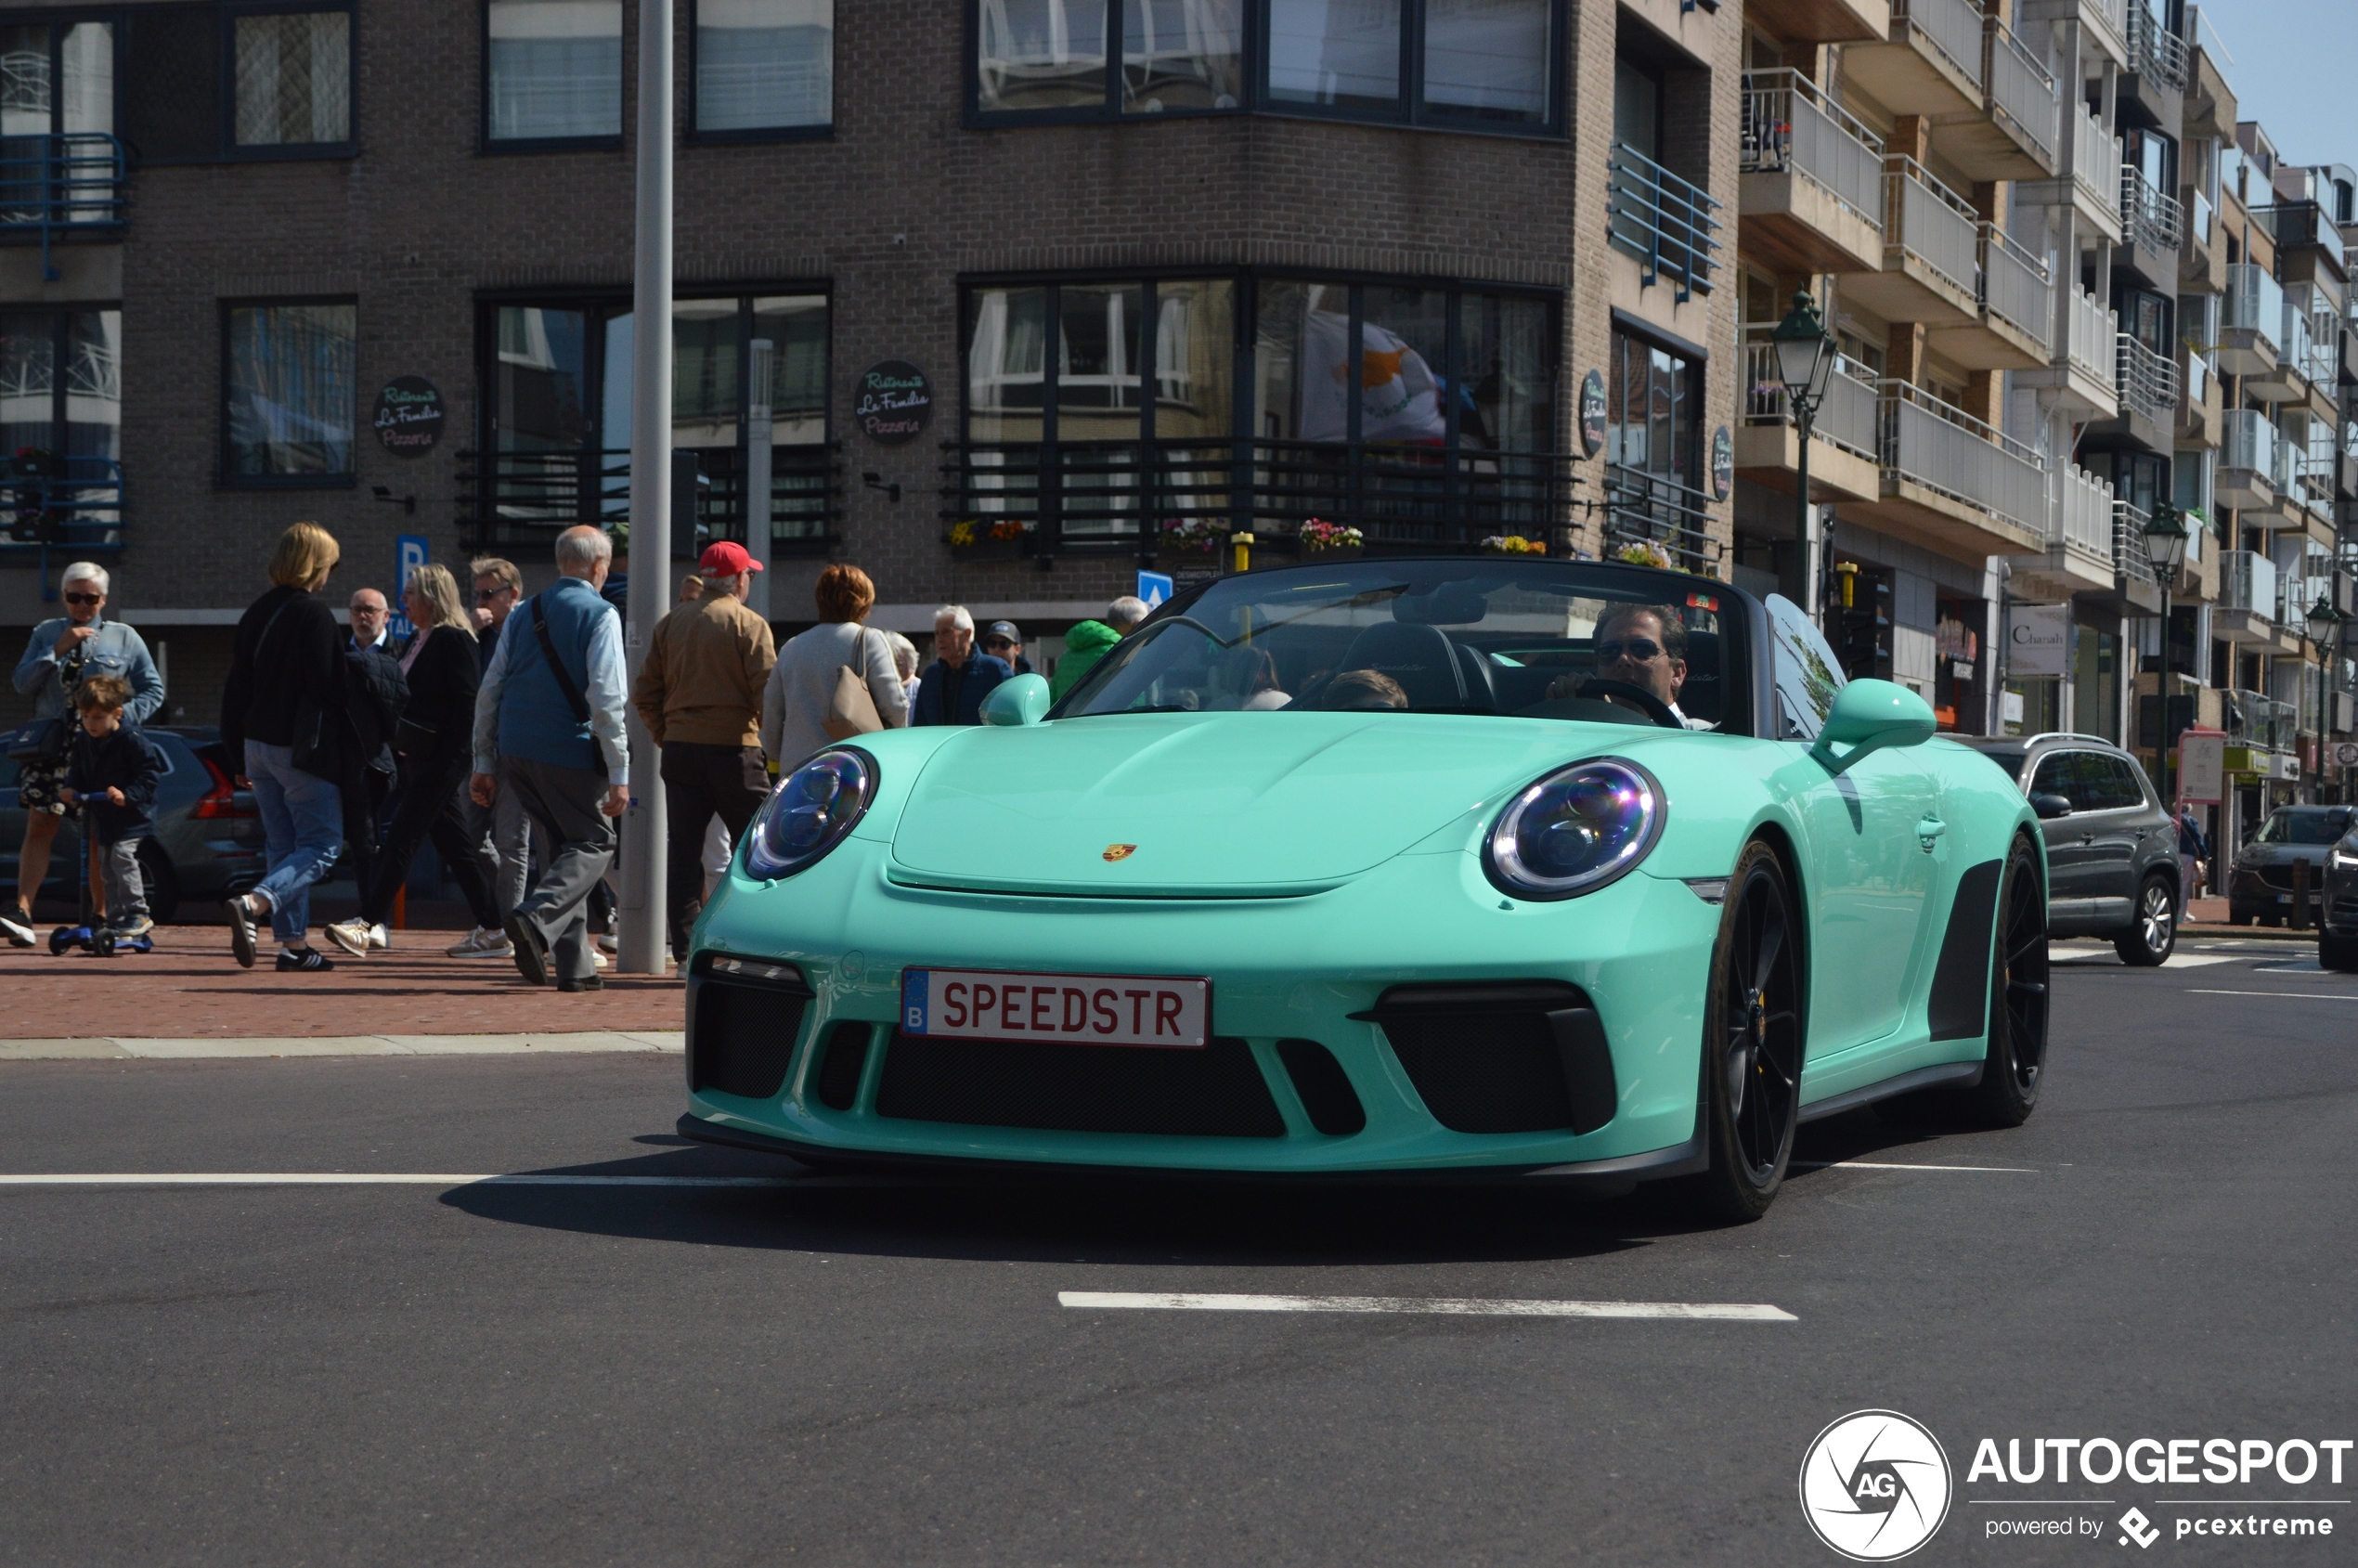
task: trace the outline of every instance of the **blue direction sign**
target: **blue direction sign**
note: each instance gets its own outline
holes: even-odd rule
[[[1174,585],[1173,577],[1168,574],[1141,570],[1137,572],[1136,595],[1151,611],[1165,603],[1173,596]]]
[[[416,630],[406,613],[406,590],[416,569],[429,562],[429,541],[425,537],[403,535],[396,538],[396,568],[395,576],[395,587],[391,596],[391,615],[388,625],[388,642],[408,639]]]

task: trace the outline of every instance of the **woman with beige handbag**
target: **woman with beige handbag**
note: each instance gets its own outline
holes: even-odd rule
[[[764,693],[761,727],[763,747],[780,772],[788,771],[829,744],[909,722],[906,695],[886,637],[862,624],[875,603],[875,586],[858,566],[835,564],[822,572],[814,590],[822,624],[789,640],[781,649]]]

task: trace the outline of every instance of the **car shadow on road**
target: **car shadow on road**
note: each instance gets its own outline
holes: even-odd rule
[[[680,1146],[620,1160],[517,1173],[540,1176],[782,1178],[778,1187],[475,1184],[446,1193],[443,1203],[495,1223],[685,1245],[979,1261],[1238,1264],[1572,1261],[1641,1249],[1661,1239],[1720,1228],[1674,1183],[1617,1194],[1510,1182],[1321,1181],[1058,1173],[892,1172],[827,1174],[768,1155]],[[1939,1134],[1859,1113],[1803,1128],[1793,1160],[1812,1167],[1932,1140]],[[1795,1170],[1791,1197],[1804,1192],[1813,1172]],[[673,1142],[651,1134],[644,1146]]]

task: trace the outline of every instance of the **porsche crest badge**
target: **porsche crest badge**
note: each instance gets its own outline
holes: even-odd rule
[[[1108,845],[1101,856],[1107,862],[1115,862],[1125,859],[1134,853],[1137,848],[1135,844],[1117,844]]]

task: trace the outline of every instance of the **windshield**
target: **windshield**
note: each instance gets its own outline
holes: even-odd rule
[[[1057,708],[1057,718],[1144,712],[1359,710],[1473,713],[1689,727],[1749,732],[1741,602],[1721,584],[1678,574],[1604,564],[1487,559],[1307,565],[1225,578],[1117,647]]]
[[[2329,846],[2349,831],[2352,824],[2352,811],[2346,809],[2298,810],[2278,810],[2271,815],[2257,836],[2258,843]]]

